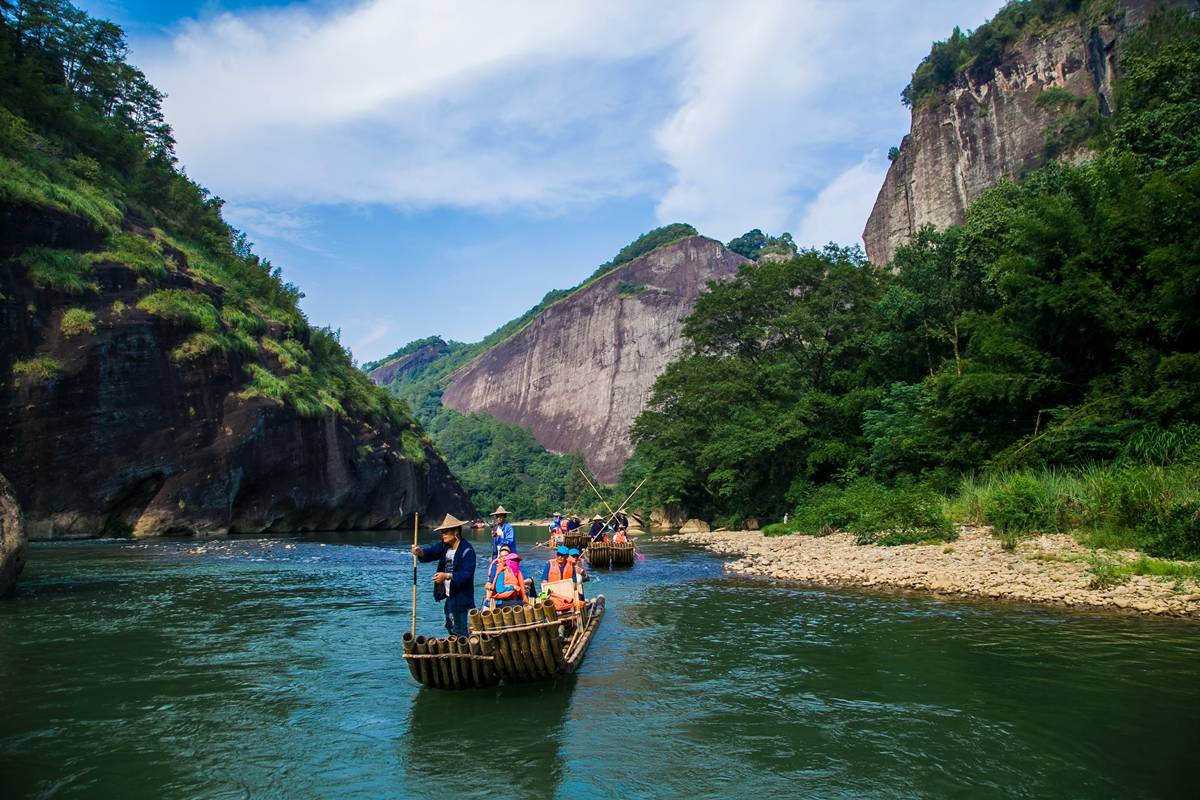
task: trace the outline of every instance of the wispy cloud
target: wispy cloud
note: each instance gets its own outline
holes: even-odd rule
[[[897,93],[920,53],[956,23],[973,24],[998,4],[998,0],[912,4],[903,0],[770,0],[755,2],[614,0],[610,2],[432,2],[370,0],[349,4],[297,5],[234,13],[184,23],[160,42],[139,42],[138,58],[169,97],[166,110],[177,131],[180,154],[192,174],[242,202],[243,225],[259,224],[283,236],[297,231],[244,211],[316,203],[381,203],[405,209],[447,207],[557,214],[613,197],[652,198],[661,221],[689,220],[711,235],[728,238],[754,226],[780,231],[802,214],[805,231],[829,223],[831,239],[848,235],[844,216],[863,204],[849,194],[872,194],[858,160],[880,146],[879,132],[904,125]]]
[[[823,188],[809,204],[796,229],[794,240],[801,246],[822,246],[830,242],[850,244],[858,241],[867,218],[887,170],[887,161],[877,154],[873,154],[841,173]]]

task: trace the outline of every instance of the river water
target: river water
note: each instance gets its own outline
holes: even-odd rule
[[[19,600],[0,605],[0,796],[21,797],[199,798],[421,798],[860,797],[1196,797],[1194,762],[1200,746],[1200,627],[1188,623],[854,591],[772,586],[724,577],[718,559],[662,537],[643,538],[646,559],[630,570],[598,573],[588,592],[606,594],[609,612],[578,674],[556,684],[454,693],[419,688],[400,657],[399,635],[409,627],[411,569],[404,533],[213,540],[34,544]],[[433,565],[422,565],[418,629],[440,633],[441,616],[427,589]]]

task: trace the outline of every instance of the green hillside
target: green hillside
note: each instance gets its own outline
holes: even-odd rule
[[[635,423],[636,452],[625,477],[647,474],[650,500],[681,503],[692,513],[729,525],[749,516],[779,519],[789,512],[791,528],[813,533],[840,527],[858,532],[866,542],[888,529],[900,540],[949,535],[948,518],[991,523],[1012,536],[1034,531],[1079,531],[1088,541],[1135,545],[1161,556],[1200,556],[1200,225],[1200,20],[1181,13],[1161,13],[1129,38],[1119,69],[1118,108],[1098,132],[1099,156],[1082,166],[1053,163],[1015,183],[1002,182],[971,206],[965,223],[943,231],[925,230],[887,266],[867,264],[857,250],[805,251],[789,262],[758,264],[700,298],[685,330],[690,346],[657,382],[650,407]],[[1017,10],[1054,4],[1016,3]]]
[[[117,25],[93,18],[62,0],[29,0],[16,4],[0,3],[0,174],[0,202],[13,220],[25,209],[81,230],[77,238],[95,242],[93,251],[36,247],[22,253],[19,268],[34,285],[84,297],[98,293],[93,266],[102,263],[123,264],[138,272],[139,310],[191,327],[193,333],[171,356],[181,366],[212,352],[235,352],[246,358],[242,397],[268,397],[293,407],[303,416],[362,414],[383,418],[400,433],[409,456],[422,459],[421,434],[403,403],[373,385],[353,364],[336,331],[311,326],[298,306],[303,293],[283,279],[279,269],[253,253],[250,241],[221,218],[222,200],[187,177],[177,164],[171,130],[161,111],[163,97],[125,57],[125,36]],[[50,358],[17,360],[3,380],[49,380],[58,367]],[[91,322],[80,308],[70,322],[84,331]],[[220,287],[221,304],[216,306],[204,286]],[[173,278],[184,275],[193,289],[178,288]]]

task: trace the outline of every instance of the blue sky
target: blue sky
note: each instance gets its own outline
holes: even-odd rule
[[[396,0],[316,0],[309,2],[75,0],[88,11],[123,24],[131,41],[131,57],[168,96],[166,108],[187,173],[226,200],[226,217],[307,294],[302,304],[312,323],[338,328],[359,361],[378,358],[410,340],[434,333],[471,342],[532,306],[550,289],[572,286],[639,234],[666,222],[691,222],[704,234],[726,240],[756,226],[774,234],[787,230],[802,244],[856,243],[886,168],[886,151],[907,132],[909,119],[898,97],[917,61],[956,25],[972,29],[995,12],[1001,0],[634,0],[473,2]]]

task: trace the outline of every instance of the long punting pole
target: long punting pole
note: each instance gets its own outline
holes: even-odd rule
[[[412,595],[412,612],[411,633],[414,638],[415,634],[417,612],[417,556],[414,552],[412,556],[413,568]],[[418,525],[419,515],[414,511],[413,536],[413,545],[417,547],[418,541]]]

